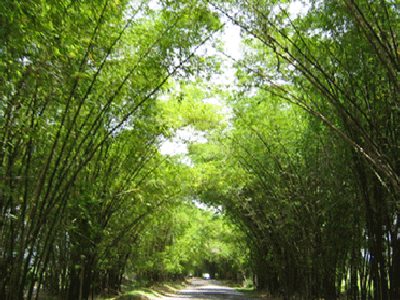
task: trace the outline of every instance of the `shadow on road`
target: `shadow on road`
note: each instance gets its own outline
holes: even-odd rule
[[[191,279],[190,281],[191,285],[185,289],[180,291],[177,298],[180,299],[216,299],[221,299],[244,300],[249,300],[254,299],[229,287],[223,286],[221,282],[214,280]]]

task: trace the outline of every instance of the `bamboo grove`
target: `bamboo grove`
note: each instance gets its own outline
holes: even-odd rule
[[[196,48],[205,42],[220,25],[218,18],[201,3],[160,3],[161,8],[155,9],[146,2],[101,1],[6,1],[2,2],[2,122],[2,256],[1,260],[3,275],[1,287],[2,299],[31,299],[38,295],[38,287],[43,287],[65,299],[88,299],[89,295],[106,289],[110,292],[119,288],[121,277],[129,254],[146,217],[155,211],[165,207],[178,196],[178,188],[167,193],[157,181],[161,167],[168,164],[158,151],[161,141],[172,134],[168,120],[163,120],[157,109],[157,98],[172,77],[177,80],[201,69],[201,63],[191,64]]]
[[[40,289],[60,299],[86,299],[101,294],[118,294],[123,278],[130,273],[138,281],[147,283],[181,277],[190,272],[201,273],[205,268],[225,279],[237,272],[252,280],[256,287],[287,299],[357,299],[394,300],[399,298],[399,161],[398,129],[399,59],[397,18],[398,10],[395,1],[341,0],[301,1],[136,1],[114,0],[5,1],[1,4],[1,176],[1,298],[7,300],[38,299]],[[188,140],[188,159],[160,154],[161,145],[175,136],[182,127],[200,133],[204,141]],[[225,26],[240,28],[241,56],[227,56],[220,38]],[[216,80],[224,71],[236,73],[230,84]],[[193,200],[218,208],[211,212],[196,209]],[[222,107],[206,103],[213,98],[222,103]],[[218,249],[218,254],[210,254],[211,249]]]
[[[291,4],[277,1],[209,2],[214,8],[241,28],[245,54],[235,61],[237,89],[225,98],[232,111],[232,131],[225,131],[209,139],[228,163],[223,165],[217,158],[207,167],[210,171],[197,191],[205,201],[222,205],[247,234],[253,257],[253,268],[260,288],[268,288],[272,294],[281,294],[298,299],[337,299],[344,289],[347,299],[396,299],[399,295],[399,236],[398,135],[399,53],[396,29],[396,3],[389,1],[345,1],[310,1],[306,10],[295,13],[290,11]],[[202,156],[207,146],[196,146],[191,150],[199,160],[205,162]],[[212,181],[219,177],[230,185],[222,189]]]

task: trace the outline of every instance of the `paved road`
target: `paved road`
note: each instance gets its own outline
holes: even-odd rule
[[[175,295],[167,298],[167,299],[174,300],[188,299],[189,300],[202,300],[206,299],[213,300],[227,299],[236,300],[256,300],[253,298],[251,298],[239,292],[234,289],[229,287],[223,286],[221,282],[214,280],[191,279],[191,286],[189,286],[185,289],[180,291],[178,295]]]

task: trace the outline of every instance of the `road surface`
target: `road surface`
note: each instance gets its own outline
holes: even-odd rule
[[[190,300],[202,300],[206,299],[211,300],[218,300],[222,299],[233,300],[257,300],[254,298],[252,298],[241,293],[230,287],[223,286],[221,282],[214,280],[190,279],[191,285],[184,289],[179,291],[178,295],[169,295],[169,297],[165,297],[165,299],[174,300],[181,300],[185,299]]]

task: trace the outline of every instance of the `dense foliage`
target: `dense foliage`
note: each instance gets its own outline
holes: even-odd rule
[[[398,167],[398,85],[399,55],[395,22],[397,10],[393,1],[311,1],[300,11],[293,13],[293,3],[274,1],[208,1],[222,14],[240,27],[245,51],[243,57],[235,60],[237,87],[227,99],[232,111],[232,131],[223,131],[210,139],[210,145],[193,146],[192,155],[204,165],[208,180],[199,187],[199,193],[205,202],[224,205],[226,212],[246,231],[253,256],[253,270],[258,276],[258,286],[268,288],[272,294],[285,294],[304,299],[335,299],[344,287],[350,299],[396,299],[398,295],[399,251],[398,203],[399,192]],[[218,149],[212,158],[204,156],[204,148]]]
[[[1,106],[2,142],[2,246],[1,268],[3,272],[1,288],[2,299],[31,299],[40,287],[65,299],[88,299],[90,294],[104,290],[118,290],[125,263],[132,250],[128,243],[136,239],[142,220],[179,194],[179,189],[164,190],[166,186],[176,186],[175,182],[158,183],[160,170],[168,165],[158,151],[160,143],[174,132],[168,120],[159,117],[163,104],[158,98],[171,81],[199,72],[205,67],[195,54],[196,48],[205,42],[220,26],[218,18],[204,4],[194,1],[187,3],[159,3],[99,0],[101,1],[2,1],[1,14],[2,102]]]
[[[1,212],[1,299],[34,299],[40,290],[61,299],[87,299],[96,294],[119,294],[124,275],[142,285],[156,281],[178,279],[190,273],[200,276],[205,271],[215,278],[236,280],[251,277],[256,287],[267,289],[271,294],[302,299],[336,299],[343,291],[349,299],[399,299],[399,178],[398,132],[399,54],[396,22],[398,10],[394,1],[342,0],[304,2],[299,12],[299,1],[135,1],[113,0],[69,1],[6,1],[1,3],[1,129]],[[214,35],[224,27],[224,22],[240,28],[242,53],[239,58],[215,54],[223,48]],[[202,142],[186,139],[190,160],[160,154],[160,146],[167,140],[172,140],[182,129],[196,133]],[[215,81],[227,60],[232,61],[236,79],[228,85]],[[198,209],[199,201],[208,205],[208,210]],[[206,104],[215,99],[221,102],[221,106]],[[216,48],[207,55],[211,40]]]

